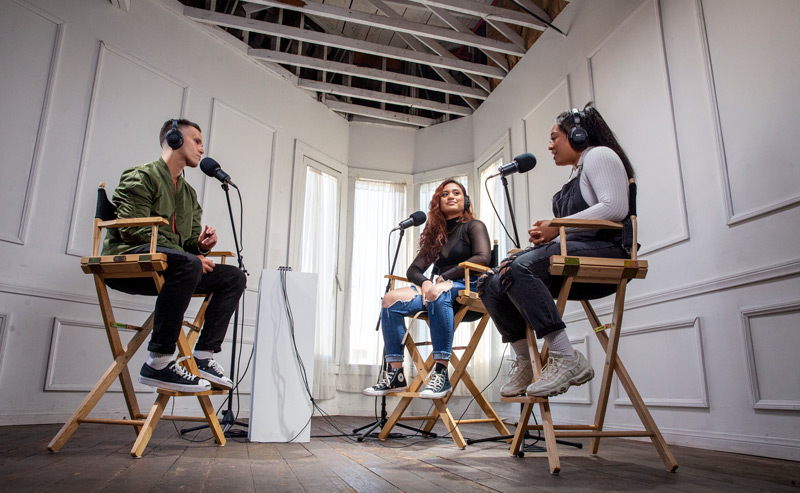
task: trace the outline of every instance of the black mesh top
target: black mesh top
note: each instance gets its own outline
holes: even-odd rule
[[[489,236],[485,224],[479,220],[472,220],[465,223],[459,222],[459,218],[447,220],[448,237],[440,252],[433,263],[433,274],[438,275],[448,280],[458,280],[464,278],[464,269],[457,265],[462,262],[467,261],[481,265],[489,266],[491,259],[491,248]],[[406,277],[416,285],[421,286],[425,280],[430,280],[423,274],[430,265],[419,253],[407,271]]]

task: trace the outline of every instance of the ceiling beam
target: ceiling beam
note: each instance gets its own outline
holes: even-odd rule
[[[300,79],[298,82],[298,87],[308,90],[360,99],[416,108],[462,116],[467,116],[472,114],[472,110],[467,107],[449,104],[418,98],[359,88],[343,86],[341,85],[306,79]]]
[[[340,62],[264,49],[249,49],[248,56],[275,63],[303,67],[346,75],[387,82],[465,97],[484,100],[488,97],[488,92],[478,88],[434,80],[372,68],[358,66]]]
[[[262,21],[232,15],[210,12],[205,10],[186,6],[184,10],[184,16],[199,22],[283,37],[349,50],[426,65],[434,66],[488,77],[502,79],[506,73],[500,68],[454,59],[447,59],[434,54],[420,53],[407,50],[349,38]]]
[[[439,7],[456,12],[472,15],[483,18],[488,22],[490,20],[498,21],[542,31],[546,30],[548,25],[530,14],[513,10],[493,6],[469,0],[413,0],[423,5],[428,6]]]
[[[428,6],[430,11],[453,29],[462,32],[471,32],[471,30],[466,26],[449,11],[440,7]],[[489,58],[496,63],[507,72],[509,71],[509,66],[507,60],[503,54],[485,49],[480,50]],[[518,42],[513,44],[519,46]]]
[[[334,111],[349,114],[365,116],[385,120],[393,121],[420,127],[427,127],[436,123],[436,120],[428,118],[421,117],[374,108],[334,101],[328,99],[324,104]]]
[[[336,7],[331,5],[312,2],[305,3],[304,7],[285,3],[279,0],[248,0],[254,3],[287,9],[318,16],[411,34],[444,41],[456,43],[518,56],[524,55],[524,50],[511,43],[487,38],[471,33],[465,33],[457,32],[447,28],[411,22],[404,19],[391,19],[387,17],[344,8]],[[531,16],[523,14],[531,19],[535,19]]]

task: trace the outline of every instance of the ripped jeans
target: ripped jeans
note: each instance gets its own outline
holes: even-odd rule
[[[381,324],[383,335],[387,362],[402,362],[404,358],[404,347],[403,340],[406,330],[405,317],[427,310],[428,314],[433,350],[433,356],[435,360],[449,360],[451,352],[454,330],[454,311],[453,306],[459,291],[465,289],[464,279],[452,281],[453,285],[451,289],[442,292],[436,300],[429,301],[423,306],[423,299],[416,286],[412,286],[419,293],[409,300],[398,300],[389,307],[381,309]],[[470,288],[475,289],[474,281]]]

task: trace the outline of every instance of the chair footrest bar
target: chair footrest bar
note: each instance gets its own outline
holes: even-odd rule
[[[185,392],[175,391],[166,389],[156,388],[157,393],[164,395],[168,395],[173,397],[186,396],[192,396],[215,395],[223,395],[228,393],[224,390],[218,390],[214,389],[200,392]]]
[[[426,416],[402,416],[398,418],[398,421],[402,420],[415,421],[420,421],[433,419],[432,418],[431,414]]]
[[[182,416],[164,415],[159,419],[164,420],[178,421],[195,422],[201,422],[206,423],[208,422],[207,418],[198,416]]]
[[[466,424],[485,423],[493,423],[498,421],[497,419],[491,418],[477,418],[475,419],[465,419],[455,420],[458,425]]]
[[[654,436],[654,433],[646,431],[578,431],[555,431],[556,438],[564,438],[573,437],[571,438],[586,437],[596,438],[603,437],[650,437]]]
[[[78,423],[82,424],[87,423],[103,424],[140,426],[144,425],[144,419],[121,419],[99,418],[87,418],[78,419]]]

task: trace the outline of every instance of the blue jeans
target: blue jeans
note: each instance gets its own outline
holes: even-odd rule
[[[485,307],[502,337],[503,342],[513,342],[526,338],[526,324],[532,328],[539,339],[547,334],[565,328],[553,299],[557,297],[563,280],[562,276],[550,276],[549,269],[551,256],[560,254],[560,243],[554,242],[534,247],[522,253],[511,263],[510,270],[511,282],[505,286],[500,282],[500,274],[489,276],[483,283],[481,298]],[[629,255],[619,244],[600,240],[576,241],[567,240],[568,255],[593,257],[624,258]],[[571,287],[569,299],[587,300],[604,297],[614,292],[617,285],[589,284],[576,283]]]
[[[405,317],[427,310],[428,314],[433,350],[433,356],[435,360],[449,360],[451,353],[454,330],[454,305],[459,291],[465,289],[464,279],[454,281],[451,289],[441,293],[437,299],[424,305],[422,295],[418,293],[409,301],[398,300],[389,307],[381,309],[381,322],[387,362],[402,362],[404,358],[404,349],[403,340],[406,330]],[[470,288],[475,289],[474,281]]]

